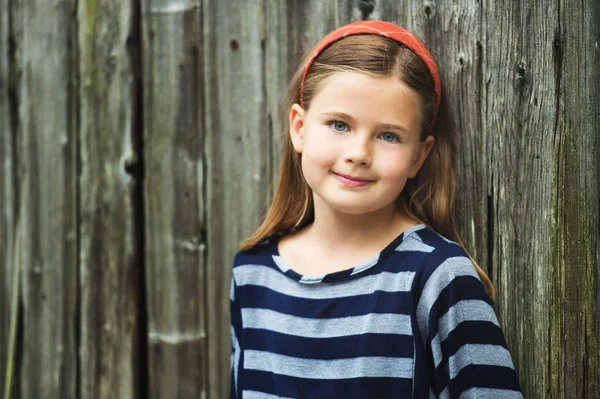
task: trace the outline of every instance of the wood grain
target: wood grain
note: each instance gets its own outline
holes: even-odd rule
[[[15,150],[16,128],[15,121],[14,80],[12,76],[14,65],[10,43],[12,32],[9,4],[8,0],[0,0],[0,166],[0,394],[4,394],[5,386],[6,370],[10,354],[16,354],[14,347],[16,343],[15,337],[11,340],[11,325],[16,322],[16,308],[13,298],[17,291],[13,279],[16,275],[16,270],[14,266],[14,241],[16,225],[16,195],[18,191],[15,177],[16,155]],[[13,357],[11,361],[13,376],[16,371]],[[11,384],[12,391],[16,392],[16,384]]]
[[[596,2],[567,3],[558,2],[558,28],[552,37],[552,60],[558,73],[555,78],[557,112],[554,119],[549,120],[553,129],[553,154],[555,166],[552,170],[552,215],[549,250],[555,278],[551,280],[550,296],[553,300],[550,317],[551,325],[551,371],[553,375],[552,385],[557,397],[595,397],[600,390],[600,214],[600,134],[600,52],[598,46],[600,39],[600,4]],[[536,331],[544,326],[539,323],[535,323]]]
[[[555,2],[518,7],[512,2],[498,2],[486,9],[484,21],[487,30],[484,62],[486,133],[493,141],[492,191],[495,226],[493,242],[495,273],[500,298],[497,307],[526,396],[545,397],[592,397],[598,389],[598,358],[599,322],[597,310],[598,272],[598,160],[598,141],[597,136],[598,112],[591,111],[598,105],[598,83],[589,83],[598,53],[593,47],[598,38],[598,29],[591,21],[597,21],[598,7],[589,3],[586,12],[576,12],[583,24],[565,16],[564,7],[571,10],[579,7]],[[582,26],[589,31],[573,33]],[[577,123],[577,134],[572,130],[572,123]]]
[[[205,323],[206,311],[204,190],[203,105],[201,18],[199,1],[184,1],[149,0],[142,3],[143,57],[143,146],[145,170],[144,180],[145,282],[147,295],[148,333],[148,398],[184,398],[199,397],[206,394],[207,338]]]
[[[34,0],[14,3],[15,12],[22,17],[23,29],[19,49],[18,67],[22,72],[19,90],[18,124],[21,132],[17,138],[19,195],[15,237],[15,267],[20,267],[22,274],[22,314],[19,393],[21,398],[75,398],[78,372],[77,347],[77,232],[77,112],[75,30],[74,4],[66,1],[54,4],[43,0]]]
[[[542,395],[550,387],[552,397],[558,393],[549,378],[557,378],[557,373],[543,373],[538,370],[550,370],[551,352],[558,349],[551,340],[550,316],[555,305],[548,291],[556,266],[549,257],[548,237],[550,233],[554,160],[553,153],[554,118],[557,112],[555,78],[558,73],[552,60],[552,37],[557,28],[555,20],[547,20],[547,14],[556,15],[555,3],[550,2],[543,5],[527,4],[519,8],[512,1],[486,4],[484,17],[485,30],[483,67],[485,87],[483,105],[485,133],[491,142],[491,182],[490,189],[493,226],[491,245],[494,281],[497,291],[496,309],[517,369],[525,396]]]
[[[131,3],[101,0],[93,2],[81,2],[77,9],[80,87],[79,94],[80,118],[79,143],[80,158],[79,175],[79,289],[80,295],[79,398],[141,398],[139,374],[147,366],[141,363],[140,344],[146,342],[140,335],[140,298],[143,294],[142,267],[143,261],[139,227],[141,173],[139,147],[140,138],[138,100],[137,96],[139,65],[133,45],[139,47],[138,26]]]
[[[265,15],[262,2],[257,0],[238,2],[207,0],[202,3],[203,11],[204,71],[206,105],[204,115],[206,129],[205,144],[206,152],[207,290],[206,303],[210,310],[207,314],[207,324],[209,348],[208,357],[208,380],[209,398],[222,398],[228,396],[229,369],[231,349],[229,319],[229,291],[231,279],[231,266],[240,241],[247,236],[257,227],[264,208],[271,177],[271,136],[268,124],[264,69],[265,59]]]

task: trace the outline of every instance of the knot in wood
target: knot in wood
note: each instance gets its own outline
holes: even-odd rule
[[[375,6],[375,0],[359,0],[358,5],[358,7],[362,15],[362,19],[365,20],[371,15],[374,10]]]

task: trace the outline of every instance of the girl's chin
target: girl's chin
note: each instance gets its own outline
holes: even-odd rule
[[[383,203],[376,203],[361,201],[332,201],[334,200],[329,201],[325,198],[324,203],[329,207],[345,214],[358,216],[360,215],[371,214],[389,207],[390,206],[395,206],[394,203],[389,204]]]

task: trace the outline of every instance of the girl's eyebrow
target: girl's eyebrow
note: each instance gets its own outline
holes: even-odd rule
[[[332,112],[327,112],[323,115],[327,117],[328,117],[344,119],[354,123],[355,119],[351,116],[345,113],[338,111],[330,111]],[[378,126],[384,129],[390,129],[403,131],[407,133],[411,133],[405,127],[398,125],[386,123],[382,123]]]

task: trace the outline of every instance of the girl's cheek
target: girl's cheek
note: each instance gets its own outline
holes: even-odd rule
[[[330,164],[336,160],[337,153],[339,152],[339,143],[338,143],[325,135],[321,135],[321,137],[311,137],[305,144],[305,155],[311,163],[319,165],[326,166]]]
[[[324,146],[316,146],[314,147],[307,150],[309,151],[305,151],[305,157],[307,161],[314,165],[321,166],[328,166],[334,162],[336,158],[334,152],[330,149]]]
[[[380,154],[375,160],[373,167],[378,171],[380,178],[390,179],[396,181],[404,181],[406,175],[409,171],[411,163],[409,158],[411,154],[405,151],[405,152],[390,154]]]

